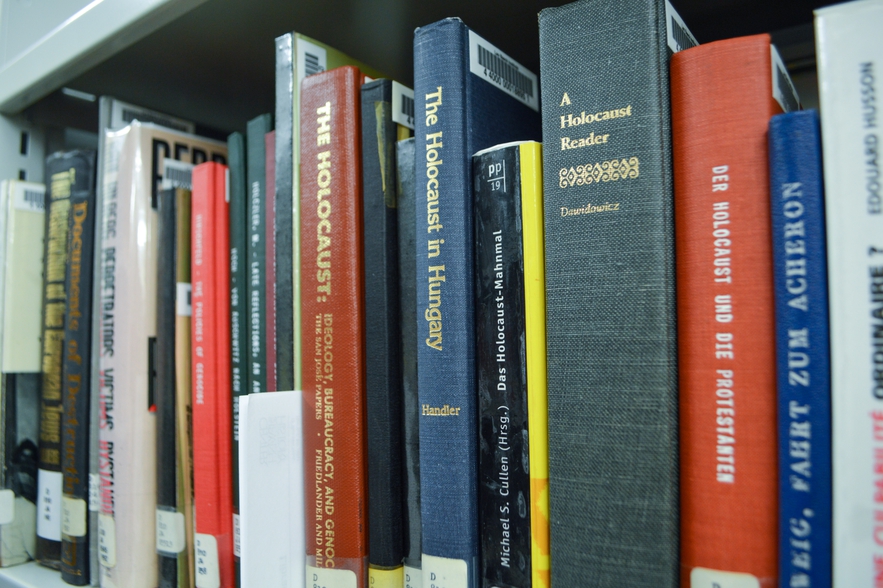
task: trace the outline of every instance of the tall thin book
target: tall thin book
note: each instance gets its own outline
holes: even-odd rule
[[[477,587],[479,554],[477,400],[475,366],[472,165],[471,156],[478,151],[502,142],[540,138],[537,77],[470,29],[460,19],[450,18],[422,27],[415,32],[416,207],[416,264],[418,343],[418,385],[420,408],[421,501],[423,533],[422,575],[424,587],[438,582],[451,587]]]
[[[478,374],[479,445],[479,514],[482,546],[481,575],[483,586],[549,587],[549,540],[547,472],[546,375],[543,246],[542,149],[538,142],[523,142],[495,146],[473,156],[473,187],[475,198],[476,341]]]
[[[883,558],[879,525],[883,517],[880,489],[883,448],[883,243],[883,202],[880,190],[879,144],[883,141],[879,103],[883,73],[883,5],[879,1],[864,0],[827,7],[815,12],[816,51],[818,65],[828,262],[830,323],[833,495],[833,585],[866,588],[879,585]]]
[[[678,582],[678,398],[675,308],[674,237],[668,64],[671,54],[696,43],[671,5],[664,0],[591,0],[543,10],[540,14],[540,56],[543,105],[545,249],[548,382],[549,482],[553,585],[631,586],[674,588]]]

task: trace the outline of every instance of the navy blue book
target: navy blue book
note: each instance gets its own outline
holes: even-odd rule
[[[830,586],[832,579],[832,500],[829,330],[824,206],[819,118],[815,110],[806,110],[776,116],[771,119],[769,131],[776,323],[780,496],[779,586]]]
[[[460,19],[450,18],[417,29],[414,44],[416,147],[416,256],[419,424],[423,538],[422,585],[461,588],[478,586],[478,438],[474,319],[473,206],[471,157],[475,152],[503,142],[541,138],[537,76],[467,28]]]

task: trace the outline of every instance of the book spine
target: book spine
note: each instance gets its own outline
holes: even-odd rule
[[[392,117],[392,81],[383,79],[365,84],[361,90],[361,120],[363,200],[363,266],[365,270],[365,341],[368,491],[369,584],[378,583],[390,587],[403,585],[403,560],[402,425],[402,347],[399,302],[398,228],[397,222],[395,145],[398,126]]]
[[[247,142],[246,174],[247,188],[247,240],[246,258],[248,325],[248,352],[246,356],[247,375],[247,393],[263,392],[267,390],[266,303],[266,168],[265,135],[271,130],[272,118],[268,113],[257,117],[248,122],[246,134]]]
[[[421,556],[421,514],[419,443],[419,418],[420,410],[417,386],[417,319],[415,266],[416,262],[415,157],[415,138],[398,141],[396,148],[397,182],[397,214],[399,257],[399,294],[401,318],[402,363],[403,463],[404,527],[404,578],[405,588],[418,588],[422,587]]]
[[[552,579],[555,585],[674,587],[678,584],[678,399],[668,57],[673,49],[667,43],[668,7],[664,0],[594,0],[543,10],[540,14],[540,53],[543,112],[543,143],[548,390],[549,484],[552,560]],[[619,66],[628,62],[636,77],[622,77]],[[636,433],[624,443],[624,431]]]
[[[231,376],[233,425],[232,466],[234,534],[234,560],[236,568],[240,567],[239,514],[239,409],[240,397],[249,393],[248,382],[248,305],[247,301],[248,277],[246,260],[248,211],[246,180],[246,159],[245,138],[241,133],[235,132],[228,137],[229,184],[230,286],[231,330]]]
[[[183,547],[181,539],[177,534],[179,518],[176,434],[176,375],[177,269],[177,190],[170,189],[158,193],[157,315],[155,365],[157,386],[155,395],[157,430],[156,477],[158,579],[160,588],[178,588],[178,557]]]
[[[883,286],[883,207],[879,185],[879,146],[883,139],[878,99],[883,89],[883,45],[879,32],[883,26],[883,5],[865,1],[840,4],[816,11],[815,24],[824,174],[830,321],[833,495],[833,585],[868,588],[879,584],[883,547],[880,542],[883,508],[880,499],[883,411]]]
[[[483,151],[473,157],[473,176],[475,232],[476,338],[479,431],[479,517],[481,532],[481,579],[483,585],[531,587],[531,504],[528,444],[529,437],[526,375],[524,270],[519,145]]]
[[[66,304],[63,363],[63,405],[61,434],[63,486],[62,493],[62,536],[60,565],[63,581],[73,585],[88,585],[90,581],[89,528],[89,437],[92,301],[93,256],[95,237],[95,152],[73,152],[77,155],[69,164],[76,178],[71,190],[68,235],[67,269],[65,282]]]
[[[266,318],[267,382],[266,392],[279,390],[277,380],[278,375],[277,360],[276,320],[276,265],[275,242],[275,213],[276,209],[275,188],[275,130],[265,134],[266,170],[266,224],[265,228],[266,242],[265,262],[266,274]]]
[[[365,425],[364,271],[363,266],[361,148],[359,98],[362,76],[357,68],[346,66],[305,78],[302,84],[301,119],[302,174],[301,193],[302,316],[309,328],[302,331],[302,346],[311,352],[303,357],[304,389],[304,436],[307,549],[307,576],[320,585],[348,582],[348,586],[365,586],[367,578],[367,489]],[[334,528],[334,536],[316,530]]]
[[[293,32],[277,37],[275,44],[276,66],[275,155],[275,213],[274,217],[276,282],[276,340],[277,386],[279,390],[295,390],[301,387],[296,384],[295,373],[300,373],[300,358],[294,355],[295,344],[299,348],[299,335],[294,332],[294,315],[300,312],[295,300],[295,290],[299,290],[300,283],[294,280],[293,263],[294,210],[298,203],[299,193],[294,191],[293,143],[297,135],[293,132],[296,118],[300,115],[295,109],[294,97],[296,92],[294,81]]]
[[[771,121],[769,131],[771,198],[776,324],[779,477],[779,587],[789,588],[793,585],[831,585],[831,410],[828,305],[823,191],[821,169],[821,140],[817,111],[811,110],[775,116]],[[795,275],[793,269],[804,265],[807,273]]]
[[[49,181],[46,197],[46,233],[44,261],[43,322],[42,349],[42,387],[41,391],[37,518],[37,536],[36,559],[42,564],[56,569],[60,567],[62,483],[61,461],[62,391],[63,350],[66,298],[65,293],[65,278],[71,190],[76,179],[66,154],[57,154],[47,158],[45,176]]]
[[[548,480],[548,406],[547,397],[545,277],[543,225],[544,221],[543,200],[542,147],[540,143],[529,142],[520,145],[522,236],[524,262],[525,328],[529,446],[531,555],[531,583],[534,588],[547,588],[551,585],[550,570],[550,538]]]
[[[193,381],[194,486],[196,518],[196,584],[226,588],[234,587],[233,534],[231,462],[232,443],[230,389],[231,372],[229,347],[230,339],[230,275],[229,206],[226,200],[226,166],[214,163],[197,165],[193,171],[191,264],[192,270],[193,312],[192,349]]]
[[[193,460],[191,365],[191,319],[192,315],[191,260],[191,189],[177,189],[176,194],[176,279],[175,370],[175,399],[177,475],[177,511],[182,514],[176,517],[176,525],[184,525],[176,530],[180,547],[182,535],[184,548],[178,559],[178,588],[189,588],[194,585],[195,578]]]
[[[416,210],[415,240],[416,262],[418,391],[420,407],[420,454],[423,586],[429,586],[433,575],[453,587],[477,587],[478,542],[477,433],[476,419],[472,213],[469,145],[465,137],[467,116],[464,24],[452,20],[419,29],[415,34],[415,77],[416,153],[415,158]],[[444,63],[438,61],[439,56],[446,56]]]
[[[770,40],[766,34],[707,44],[675,54],[671,64],[678,296],[678,328],[680,390],[682,586],[742,581],[765,587],[777,586],[778,524],[774,312],[767,132],[770,118],[781,110],[773,98]]]

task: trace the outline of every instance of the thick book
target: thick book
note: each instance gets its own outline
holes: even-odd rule
[[[266,391],[277,391],[277,371],[276,312],[276,269],[275,246],[275,173],[275,130],[265,134],[265,216],[266,220],[265,225],[265,310],[266,318],[265,325],[266,367]]]
[[[277,387],[281,390],[302,390],[301,372],[300,291],[300,225],[299,221],[300,201],[300,108],[301,82],[307,76],[345,65],[356,65],[364,73],[375,78],[382,77],[379,72],[354,60],[345,54],[325,44],[299,33],[291,32],[276,38],[276,109],[275,114],[276,136],[275,144],[276,162],[275,192],[276,276],[277,313],[276,317],[277,347]]]
[[[676,247],[677,259],[680,420],[681,561],[683,586],[725,585],[738,581],[771,588],[778,583],[778,479],[776,437],[775,327],[767,130],[771,116],[796,107],[797,98],[783,65],[767,34],[715,42],[676,53],[671,62],[672,129],[674,154]]]
[[[239,404],[241,396],[248,394],[248,363],[247,359],[248,341],[248,306],[247,302],[248,274],[246,259],[248,210],[246,180],[246,152],[244,135],[235,131],[227,138],[229,171],[228,176],[229,209],[230,271],[231,351],[230,355],[231,373],[233,436],[231,460],[232,466],[234,537],[234,560],[238,575],[240,553],[239,528],[239,476],[238,471],[239,457]]]
[[[247,122],[246,145],[247,232],[245,263],[247,279],[246,304],[248,319],[247,323],[246,386],[247,393],[267,392],[266,283],[266,164],[265,135],[272,130],[272,114],[263,114]]]
[[[532,415],[536,406],[546,404],[544,310],[541,293],[544,285],[543,265],[542,148],[537,142],[521,142],[492,147],[473,156],[473,180],[475,231],[476,334],[479,431],[479,513],[481,544],[480,576],[483,586],[549,587],[547,502],[548,492],[541,475],[534,476],[535,465],[544,473],[546,462],[545,425]],[[533,315],[528,330],[529,304]],[[535,562],[534,545],[540,550]],[[536,416],[545,414],[541,407]]]
[[[66,307],[65,285],[68,235],[71,197],[75,184],[80,188],[83,169],[81,152],[58,152],[47,157],[45,175],[48,181],[46,200],[44,263],[43,316],[38,487],[37,550],[36,559],[42,564],[56,569],[60,568],[62,516],[61,434],[63,403],[63,356]],[[88,170],[84,179],[88,180],[92,171]]]
[[[165,157],[178,158],[189,164],[210,160],[226,161],[226,147],[221,143],[136,122],[120,131],[107,131],[103,170],[103,225],[101,229],[101,277],[99,295],[101,303],[101,327],[99,331],[100,373],[100,419],[99,558],[102,587],[153,588],[157,587],[156,498],[155,355],[157,316],[157,200],[165,167]]]
[[[553,585],[675,587],[678,581],[678,438],[673,209],[668,79],[668,56],[695,42],[671,6],[663,0],[591,0],[543,10],[539,16],[541,78],[543,94],[545,249],[548,385],[549,479]]]
[[[92,307],[96,208],[95,185],[95,151],[75,151],[76,156],[68,159],[66,164],[77,175],[71,186],[65,285],[66,303],[63,360],[61,435],[62,496],[61,513],[62,517],[60,566],[62,579],[69,584],[82,586],[90,584],[89,500],[90,418]]]
[[[306,575],[312,585],[367,586],[368,545],[365,389],[365,337],[360,104],[359,92],[365,76],[354,66],[345,66],[304,79],[302,86],[301,117],[301,261],[302,315],[309,327],[302,330],[303,360],[303,430],[306,519]]]
[[[305,584],[305,552],[303,476],[304,468],[303,437],[301,433],[303,404],[302,394],[298,390],[271,394],[246,395],[241,400],[240,440],[241,538],[241,588],[303,588]]]
[[[422,529],[420,511],[419,406],[417,386],[417,321],[415,263],[416,256],[415,241],[416,216],[415,201],[416,194],[415,171],[415,138],[410,138],[397,142],[396,147],[396,170],[397,186],[396,205],[398,232],[399,290],[399,307],[401,315],[402,407],[402,442],[403,456],[402,490],[404,502],[403,521],[404,533],[403,544],[404,588],[417,588],[422,587],[421,556]]]
[[[413,127],[413,118],[401,113],[401,103],[409,101],[413,106],[413,91],[385,78],[364,84],[361,90],[362,186],[365,338],[368,492],[369,583],[392,587],[403,585],[404,530],[403,523],[403,454],[402,337],[399,288],[399,259],[395,141],[408,137]]]
[[[190,225],[191,199],[189,169],[181,169],[188,177],[180,186],[165,185],[158,197],[157,325],[155,398],[157,429],[157,499],[156,522],[159,588],[189,588],[193,583],[193,502],[190,421],[191,404],[190,399],[190,318],[192,314],[190,303]],[[181,162],[166,159],[166,171]]]
[[[772,118],[769,128],[770,192],[776,323],[779,489],[779,586],[831,586],[831,520],[832,514],[831,479],[831,392],[824,200],[820,127],[818,111],[808,110],[778,115]]]
[[[0,568],[22,563],[34,557],[36,546],[37,467],[40,406],[43,266],[45,223],[45,188],[42,184],[7,179],[0,184],[0,458],[3,462],[0,471]]]
[[[227,165],[207,161],[193,168],[191,228],[192,314],[192,388],[196,566],[196,586],[216,586],[220,588],[232,588],[236,584],[233,552],[232,409],[230,400],[231,388],[230,343],[231,336],[229,203],[227,199]]]
[[[816,11],[815,20],[824,180],[829,289],[831,367],[833,495],[833,585],[866,588],[879,585],[883,559],[880,530],[883,511],[880,492],[883,445],[883,318],[883,208],[879,183],[878,146],[882,139],[879,103],[883,73],[883,4],[868,0],[841,4]]]
[[[453,587],[477,587],[479,554],[477,401],[475,367],[472,174],[471,156],[478,151],[506,141],[540,139],[539,98],[536,76],[469,29],[460,19],[450,18],[416,29],[414,43],[416,146],[416,255],[418,367],[420,426],[422,537],[422,573],[424,587],[436,583]]]
[[[96,203],[96,227],[103,227],[103,177],[104,155],[106,147],[106,130],[119,130],[137,120],[143,123],[151,123],[173,130],[193,134],[195,130],[195,123],[125,102],[109,96],[101,96],[98,101],[98,131]],[[93,498],[98,496],[99,480],[99,401],[100,386],[92,385],[90,394],[90,484]],[[98,520],[100,509],[98,499],[94,498],[90,504],[90,526],[91,584],[97,586],[99,582],[98,537]],[[100,379],[100,352],[98,347],[100,335],[101,321],[92,321],[92,382],[97,383]],[[101,300],[99,296],[93,296],[93,316],[101,316]],[[93,289],[97,292],[101,287],[101,272],[95,271],[93,278]],[[95,267],[101,267],[101,247],[95,246],[94,261]]]

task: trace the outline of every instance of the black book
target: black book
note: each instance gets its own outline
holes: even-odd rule
[[[588,0],[541,11],[539,18],[543,114],[549,451],[552,584],[562,586],[675,588],[679,582],[678,399],[672,159],[668,62],[671,54],[693,40],[667,0]]]
[[[482,151],[473,157],[473,176],[475,239],[476,346],[479,430],[479,512],[481,547],[480,575],[483,586],[531,587],[531,501],[529,465],[525,287],[520,147],[517,143]]]
[[[71,186],[65,285],[66,303],[63,360],[61,443],[61,458],[63,486],[62,511],[61,571],[63,580],[72,585],[86,585],[90,583],[89,494],[91,350],[92,309],[96,210],[95,187],[95,153],[90,151],[75,151],[65,164],[76,174]]]
[[[365,271],[365,341],[368,484],[369,583],[373,583],[372,573],[385,574],[396,568],[400,574],[403,558],[402,428],[401,321],[399,302],[398,217],[396,207],[397,190],[395,153],[397,136],[411,132],[399,124],[393,111],[393,94],[403,87],[385,78],[365,84],[361,90],[364,267]]]
[[[293,185],[294,91],[295,87],[293,57],[294,33],[288,33],[275,39],[276,50],[275,173],[275,194],[267,196],[275,198],[275,211],[274,218],[276,279],[275,277],[276,309],[275,313],[277,389],[284,391],[295,389],[295,373],[297,369],[294,354],[295,345],[294,322],[294,289],[300,286],[294,284],[293,263],[292,257],[293,253]]]
[[[238,521],[239,513],[239,398],[248,394],[248,297],[248,266],[246,262],[248,211],[246,180],[246,139],[240,132],[233,132],[227,139],[228,151],[229,173],[228,191],[230,196],[229,212],[230,258],[231,357],[231,373],[233,432],[232,463],[233,505],[234,521]],[[239,524],[234,523],[234,557],[235,577],[240,578]]]
[[[403,463],[402,489],[404,504],[404,560],[405,588],[414,588],[421,585],[421,555],[422,551],[421,532],[420,468],[419,451],[419,405],[417,385],[417,353],[416,252],[416,213],[415,138],[398,141],[396,157],[398,194],[397,199],[399,259],[399,285],[402,351]]]
[[[272,130],[272,116],[268,113],[249,120],[246,133],[247,153],[246,173],[247,189],[247,234],[248,238],[245,262],[247,277],[248,339],[248,352],[246,356],[247,374],[246,393],[267,392],[266,305],[266,160],[265,135]]]
[[[158,524],[157,533],[158,575],[160,588],[177,588],[178,570],[178,553],[174,536],[174,523],[178,510],[177,484],[176,425],[176,332],[177,260],[178,256],[177,229],[177,189],[169,189],[159,192],[158,199],[157,309],[157,320],[155,358],[156,379],[155,394],[157,439],[157,476],[156,480]]]

